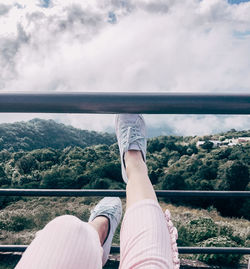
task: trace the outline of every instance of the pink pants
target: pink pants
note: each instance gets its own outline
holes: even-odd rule
[[[142,269],[179,268],[179,261],[176,243],[177,233],[170,219],[169,211],[165,215],[157,202],[150,199],[145,199],[135,204],[129,208],[125,214],[121,228],[120,239],[120,269]],[[98,234],[92,226],[84,222],[73,216],[66,215],[56,218],[47,224],[43,230],[39,231],[33,241],[24,253],[15,269],[84,269],[98,269],[102,268],[102,255],[103,251],[100,243]]]

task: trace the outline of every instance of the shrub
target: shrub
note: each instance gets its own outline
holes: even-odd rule
[[[235,265],[239,263],[241,256],[242,255],[234,254],[201,254],[197,255],[197,257],[198,261],[199,260],[207,263],[219,265],[219,264],[224,265]],[[218,237],[210,238],[200,243],[199,246],[204,247],[227,247],[230,245],[231,247],[235,247],[237,246],[236,242],[235,242],[228,237],[226,236],[220,236]]]
[[[106,178],[99,178],[101,179],[96,179],[92,181],[87,185],[85,185],[89,188],[96,189],[109,189],[112,182],[110,179]]]
[[[190,242],[187,238],[188,230],[187,232],[187,227],[184,225],[178,225],[177,223],[176,227],[178,231],[178,237],[177,244],[180,246],[192,246],[192,242]]]
[[[231,166],[226,169],[226,179],[229,185],[231,191],[232,190],[245,190],[246,187],[249,182],[249,174],[248,167],[241,162],[239,161],[234,161]]]
[[[195,242],[200,242],[209,238],[217,236],[218,232],[218,225],[210,218],[201,218],[197,219],[194,219],[188,222],[186,226],[186,234],[184,235],[187,241],[197,243]]]
[[[164,175],[161,179],[161,186],[163,190],[173,190],[184,189],[185,187],[185,183],[183,178],[180,172],[172,172],[174,173]]]
[[[26,216],[19,214],[13,213],[10,214],[2,214],[0,220],[0,229],[3,230],[18,232],[26,229],[30,229],[34,227],[35,225],[32,216]]]
[[[30,229],[34,227],[34,222],[32,217],[17,215],[12,215],[10,219],[9,229],[16,232],[21,231],[26,229]]]
[[[95,201],[96,203],[96,198],[94,197],[85,197],[83,202],[82,203],[86,205],[92,205]]]

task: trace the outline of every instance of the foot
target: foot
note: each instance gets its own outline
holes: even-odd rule
[[[117,227],[120,222],[122,214],[122,206],[120,198],[116,197],[105,197],[97,204],[93,210],[91,210],[91,216],[90,214],[89,222],[93,221],[96,217],[100,216],[104,216],[108,218],[109,222],[109,230],[102,246],[103,248],[103,255],[102,260],[103,266],[104,266],[108,259],[114,234]]]
[[[146,131],[145,122],[142,115],[136,114],[122,114],[116,116],[116,133],[120,152],[121,162],[122,176],[125,183],[127,183],[128,179],[125,168],[125,163],[124,156],[127,151],[132,150],[136,150],[141,151],[142,157],[145,163],[146,161]]]

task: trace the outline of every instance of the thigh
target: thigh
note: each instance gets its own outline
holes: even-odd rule
[[[89,268],[98,269],[102,268],[102,249],[97,232],[95,231],[93,227],[73,216],[66,215],[56,218],[46,225],[44,229],[38,232],[35,238],[23,255],[20,261],[16,267],[16,269],[29,269],[33,268],[40,269],[68,269]]]
[[[124,217],[121,230],[121,250],[120,269],[144,269],[148,268],[152,269],[167,268],[179,268],[178,252],[177,250],[175,234],[177,230],[169,222],[170,220],[166,218],[162,210],[156,201],[149,199],[145,199],[135,204],[128,209]]]

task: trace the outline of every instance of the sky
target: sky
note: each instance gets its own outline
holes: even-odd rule
[[[108,91],[119,92],[184,92],[207,93],[250,93],[250,2],[235,0],[79,0],[22,0],[0,0],[0,92],[88,92]],[[152,134],[202,135],[229,130],[233,128],[237,130],[250,129],[250,116],[184,115],[144,115]],[[9,114],[0,114],[0,123],[30,120],[35,117],[54,120],[79,128],[100,131],[113,131],[114,115],[36,114]]]

